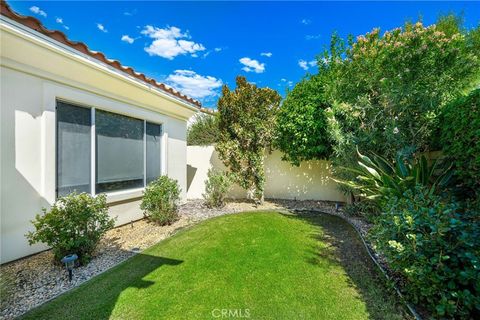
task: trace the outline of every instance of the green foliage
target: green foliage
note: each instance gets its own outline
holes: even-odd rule
[[[78,254],[80,264],[85,264],[89,262],[96,247],[102,236],[110,229],[114,227],[114,219],[109,217],[106,201],[106,197],[103,193],[94,197],[86,193],[77,194],[73,193],[67,196],[58,198],[50,209],[43,208],[43,215],[37,214],[35,218],[32,222],[36,230],[35,232],[29,232],[26,236],[30,244],[41,242],[46,244],[52,248],[55,258],[57,262],[66,255],[71,254]]]
[[[220,172],[210,169],[207,174],[209,179],[205,181],[205,185],[206,191],[203,195],[207,207],[211,208],[215,207],[219,208],[225,206],[225,200],[226,196],[232,185],[232,179],[228,174],[224,172]]]
[[[405,148],[418,152],[429,150],[440,112],[443,106],[456,98],[463,91],[475,86],[480,79],[480,54],[477,37],[480,28],[466,32],[461,25],[461,20],[451,16],[439,20],[438,24],[425,27],[419,22],[414,24],[406,23],[403,28],[398,28],[383,34],[377,29],[346,43],[334,36],[329,50],[319,62],[321,72],[328,79],[323,88],[332,106],[328,112],[331,137],[334,141],[334,152],[338,164],[346,166],[356,147],[367,152],[380,153],[390,160],[394,159],[397,151]]]
[[[480,88],[465,96],[448,105],[443,109],[440,125],[441,144],[445,155],[452,159],[455,164],[455,171],[459,181],[462,185],[473,191],[477,191],[477,196],[480,196],[478,192],[480,189]]]
[[[346,215],[360,217],[364,217],[370,221],[372,217],[376,216],[380,213],[380,209],[378,205],[375,201],[371,201],[364,199],[360,201],[356,201],[350,204],[345,205],[343,211]]]
[[[447,186],[453,173],[451,166],[447,167],[441,164],[440,160],[433,160],[430,165],[424,155],[417,159],[405,158],[402,154],[397,155],[395,163],[390,163],[386,158],[374,154],[371,158],[362,154],[357,151],[359,159],[357,168],[346,168],[344,169],[357,175],[355,179],[350,181],[342,180],[335,180],[339,183],[347,186],[359,192],[359,196],[371,200],[378,200],[381,204],[393,197],[401,197],[408,190],[414,190],[417,185],[421,185],[428,189],[431,194],[433,194]]]
[[[255,85],[247,82],[245,77],[237,76],[236,81],[237,88],[232,92],[225,84],[222,89],[222,96],[218,102],[218,106],[220,137],[216,147],[220,158],[232,174],[236,182],[243,188],[249,191],[256,202],[263,202],[263,197],[265,180],[264,165],[265,152],[270,150],[275,131],[275,120],[281,97],[277,92],[269,88],[259,88]]]
[[[178,203],[180,199],[180,194],[181,190],[177,181],[165,176],[161,176],[156,180],[152,181],[145,189],[142,201],[140,207],[144,212],[145,217],[161,225],[167,225],[172,223],[178,219]]]
[[[188,127],[187,132],[187,145],[191,145],[206,146],[212,145],[216,143],[220,134],[218,126],[218,120],[216,116],[204,113],[198,113],[194,118],[193,123]]]
[[[455,203],[442,203],[439,197],[431,194],[428,188],[419,186],[414,190],[409,190],[400,198],[392,198],[386,207],[385,213],[379,217],[371,232],[372,238],[377,248],[385,254],[391,268],[405,277],[408,281],[404,288],[407,294],[417,303],[428,308],[437,317],[473,319],[480,311],[480,217],[478,209],[468,208],[462,211]]]
[[[293,90],[288,93],[280,108],[277,119],[275,146],[284,153],[283,160],[289,161],[293,164],[298,166],[301,161],[315,159],[325,159],[330,157],[332,151],[330,138],[327,129],[327,118],[324,110],[330,106],[325,97],[323,87],[325,79],[320,75],[313,75],[296,84]]]

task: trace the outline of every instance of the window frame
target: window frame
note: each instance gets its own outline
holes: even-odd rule
[[[55,198],[59,198],[58,191],[58,143],[57,143],[59,134],[58,127],[58,117],[57,113],[58,107],[58,103],[64,103],[76,107],[90,109],[90,149],[90,195],[95,196],[102,193],[96,193],[97,154],[96,153],[96,110],[103,111],[141,120],[143,123],[143,185],[142,187],[117,190],[103,193],[108,196],[113,196],[133,193],[135,194],[140,192],[145,189],[147,178],[146,158],[147,154],[146,131],[147,122],[156,125],[160,125],[160,153],[159,155],[160,175],[164,175],[166,166],[165,162],[166,156],[165,130],[164,129],[165,124],[166,123],[145,117],[137,116],[130,113],[117,112],[110,109],[106,109],[88,105],[59,98],[55,98],[55,139],[56,143],[55,152]]]

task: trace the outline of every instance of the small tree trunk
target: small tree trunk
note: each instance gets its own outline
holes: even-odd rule
[[[264,194],[262,191],[262,193],[259,199],[258,198],[259,204],[260,205],[262,205],[264,202]]]

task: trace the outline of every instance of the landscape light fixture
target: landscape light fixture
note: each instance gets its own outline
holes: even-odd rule
[[[73,270],[75,263],[75,262],[78,258],[79,257],[75,254],[69,254],[61,259],[61,262],[65,264],[65,266],[68,271],[69,276],[69,280],[71,283],[73,274]]]

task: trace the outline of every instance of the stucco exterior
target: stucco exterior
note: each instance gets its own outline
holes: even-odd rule
[[[271,154],[266,155],[265,162],[265,172],[266,176],[265,197],[268,198],[306,200],[320,200],[346,202],[346,198],[343,193],[339,191],[336,182],[331,179],[331,165],[329,161],[319,160],[302,162],[299,167],[293,166],[286,162],[281,160],[282,155],[280,151],[275,151]],[[225,170],[223,163],[219,160],[218,155],[213,146],[187,146],[187,198],[192,199],[200,199],[205,191],[205,180],[207,180],[207,173],[210,168],[221,170]],[[235,184],[229,194],[230,198],[246,198],[246,192]]]
[[[57,98],[77,104],[130,116],[162,124],[161,153],[162,173],[178,181],[182,189],[181,200],[186,201],[186,132],[187,120],[197,111],[195,107],[114,69],[14,22],[1,16],[1,76],[1,181],[0,185],[1,233],[0,263],[4,263],[46,249],[43,245],[29,245],[25,237],[26,233],[33,229],[30,222],[42,207],[47,207],[55,201],[56,175],[56,128],[55,109]],[[138,207],[143,188],[107,194],[111,215],[117,217],[117,225],[141,218],[143,214]]]

